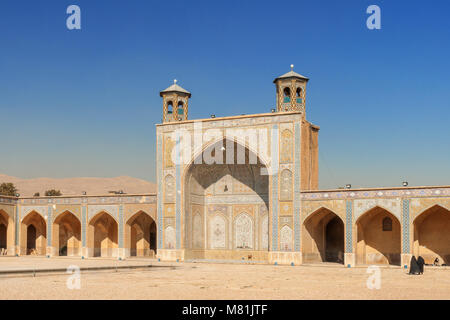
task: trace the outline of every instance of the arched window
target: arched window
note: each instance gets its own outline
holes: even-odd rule
[[[382,230],[385,231],[392,231],[392,219],[388,217],[385,217],[382,221]]]
[[[173,112],[173,103],[172,101],[168,101],[167,104],[167,112],[168,114],[172,114]]]
[[[284,96],[283,102],[285,103],[290,102],[290,89],[289,87],[285,87],[283,90]]]
[[[178,102],[177,111],[178,119],[181,120],[182,120],[182,119],[184,112],[184,105],[182,101],[180,101]]]
[[[296,102],[298,103],[302,103],[302,88],[300,87],[299,86],[296,90]]]

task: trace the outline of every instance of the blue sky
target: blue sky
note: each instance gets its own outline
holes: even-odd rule
[[[296,71],[310,78],[307,91],[307,118],[321,127],[319,136],[320,160],[320,188],[333,188],[350,183],[354,186],[399,186],[404,179],[412,185],[431,185],[450,184],[450,18],[450,2],[445,0],[425,1],[382,1],[378,0],[320,1],[141,1],[65,0],[43,1],[1,0],[0,5],[0,102],[2,138],[0,142],[0,173],[26,178],[91,176],[104,177],[128,175],[155,182],[155,124],[161,121],[161,99],[158,93],[178,78],[180,85],[192,92],[189,114],[191,119],[206,117],[213,113],[219,116],[268,112],[275,103],[274,78],[288,71],[292,62]],[[66,9],[71,3],[81,7],[81,30],[68,30]],[[381,7],[381,30],[368,30],[366,9],[371,3]]]

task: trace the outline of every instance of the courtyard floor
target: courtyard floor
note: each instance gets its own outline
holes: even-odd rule
[[[23,269],[31,269],[65,268],[70,265],[76,265],[81,268],[113,266],[145,266],[152,265],[152,267],[133,270],[124,269],[81,272],[81,289],[68,289],[66,283],[70,275],[62,272],[54,274],[50,273],[40,274],[0,274],[0,299],[225,299],[450,299],[450,268],[426,267],[424,274],[420,276],[409,276],[404,268],[381,268],[381,289],[368,289],[366,283],[371,274],[367,273],[367,269],[362,267],[348,269],[341,266],[330,265],[318,266],[287,266],[197,263],[170,263],[147,259],[130,259],[123,261],[108,259],[51,258],[27,257],[0,257],[0,271]]]

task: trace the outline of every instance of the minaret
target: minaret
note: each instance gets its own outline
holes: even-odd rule
[[[275,79],[274,82],[276,86],[277,100],[277,112],[292,112],[296,111],[301,112],[305,117],[305,107],[306,85],[309,79],[293,71],[294,65],[291,65],[291,71],[280,76]]]
[[[188,119],[188,100],[191,96],[191,93],[181,87],[177,84],[177,80],[175,79],[172,85],[166,89],[160,92],[160,95],[163,99],[163,123],[168,122],[183,121]]]

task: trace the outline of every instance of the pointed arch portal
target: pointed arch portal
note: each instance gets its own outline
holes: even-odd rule
[[[46,231],[47,225],[45,220],[38,212],[32,211],[22,220],[20,233],[21,237],[21,254],[30,255],[46,255],[46,248],[47,236]]]
[[[56,217],[53,225],[52,234],[52,245],[55,250],[55,255],[64,256],[76,256],[81,255],[81,224],[78,218],[72,213],[67,210]]]
[[[210,249],[217,250],[231,250],[225,253],[208,252],[204,254],[211,254],[211,258],[219,257],[222,259],[234,257],[232,250],[240,249],[239,259],[241,254],[248,258],[242,251],[267,251],[268,228],[262,228],[263,218],[267,219],[267,213],[269,209],[269,177],[263,169],[267,167],[261,158],[240,141],[229,139],[223,139],[208,145],[201,154],[196,155],[184,175],[184,216],[185,220],[184,241],[188,249],[196,249],[197,257],[205,257],[200,250]],[[209,163],[208,156],[220,161]],[[221,205],[208,205],[208,203],[218,203]],[[205,230],[200,229],[203,225]],[[191,230],[196,226],[196,230]]]
[[[14,228],[14,224],[13,220],[9,217],[7,213],[2,210],[0,210],[0,254],[5,254],[7,251],[9,246],[13,245],[12,232],[12,228]]]
[[[139,211],[131,217],[128,220],[125,226],[125,245],[129,250],[129,256],[146,257],[154,257],[156,253],[156,224],[153,218],[143,211]]]
[[[376,207],[361,215],[356,222],[357,237],[356,250],[356,264],[381,264],[400,265],[401,253],[401,228],[399,220],[391,213],[385,209],[380,207]]]
[[[321,208],[309,216],[304,223],[302,232],[303,261],[307,263],[328,262],[344,263],[344,225],[342,219],[332,211],[326,208]]]
[[[115,219],[109,214],[103,211],[102,211],[90,220],[88,228],[88,246],[91,251],[89,255],[95,257],[118,257],[118,225]]]
[[[433,264],[436,258],[439,260],[439,264],[443,264],[450,265],[450,211],[443,207],[438,205],[436,205],[424,211],[415,219],[413,224],[414,232],[413,253],[417,256],[422,256],[427,264]]]

